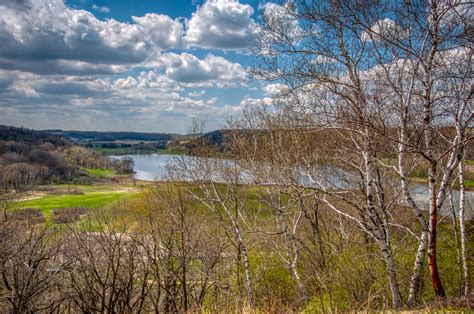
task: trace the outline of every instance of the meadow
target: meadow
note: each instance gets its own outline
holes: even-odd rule
[[[70,208],[78,208],[94,209],[103,208],[121,201],[126,201],[134,198],[138,196],[143,186],[147,184],[146,182],[133,182],[130,176],[118,174],[113,170],[109,169],[89,168],[83,168],[91,180],[91,184],[69,184],[41,185],[36,187],[32,190],[21,193],[17,195],[12,205],[13,210],[20,211],[25,208],[39,210],[47,221],[51,219],[54,210],[66,210]]]

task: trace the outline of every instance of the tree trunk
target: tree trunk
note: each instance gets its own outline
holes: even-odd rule
[[[461,254],[463,271],[464,279],[464,295],[468,295],[470,292],[470,273],[468,259],[467,242],[467,238],[465,224],[465,196],[464,173],[464,168],[463,163],[464,162],[460,161],[459,166],[459,181],[460,185],[459,214],[460,235],[461,241]]]
[[[395,265],[391,249],[388,243],[384,240],[379,240],[379,244],[381,248],[382,255],[384,259],[389,279],[389,283],[392,296],[392,304],[394,309],[398,309],[403,307],[403,303],[399,289],[396,272]]]
[[[248,303],[251,309],[252,308],[254,304],[253,295],[252,282],[252,278],[248,253],[247,249],[243,242],[244,241],[240,242],[241,238],[239,240],[241,248],[241,252],[244,262],[244,266],[246,277],[246,287]],[[240,234],[239,237],[240,238]]]
[[[407,303],[408,308],[412,308],[416,303],[417,298],[421,284],[421,271],[424,263],[424,259],[427,251],[429,234],[428,230],[423,230],[421,235],[413,268],[413,271],[410,283],[409,294],[408,298]]]
[[[449,194],[450,208],[452,216],[453,229],[455,241],[456,260],[456,264],[458,267],[458,281],[459,295],[463,295],[463,269],[461,259],[461,251],[457,221],[456,216],[456,209],[454,203],[453,187],[451,187]]]
[[[429,230],[428,225],[420,209],[412,197],[408,187],[407,176],[405,171],[406,137],[406,111],[404,111],[402,117],[402,126],[400,134],[399,155],[399,173],[400,175],[402,192],[405,197],[405,199],[412,210],[420,225],[422,230],[415,258],[409,290],[409,294],[406,307],[411,308],[416,304],[421,282],[421,272],[423,267],[424,261],[428,246]]]
[[[244,269],[246,277],[246,287],[247,301],[251,309],[254,305],[253,298],[252,279],[249,257],[247,248],[243,240],[241,232],[235,220],[233,220],[233,217],[229,215],[232,220],[232,226],[234,230],[236,237],[237,245],[240,252],[240,255],[243,259]]]
[[[297,289],[297,293],[299,298],[304,300],[307,298],[305,289],[303,284],[302,284],[298,269],[299,257],[299,248],[296,237],[291,231],[284,217],[283,212],[281,208],[281,199],[279,195],[278,203],[275,209],[280,229],[282,229],[285,237],[285,243],[287,254],[287,259],[285,262],[290,273],[295,283]]]
[[[431,279],[435,294],[438,297],[446,297],[445,292],[443,287],[441,281],[438,270],[437,263],[436,249],[437,243],[437,210],[438,212],[436,189],[435,185],[436,181],[436,163],[430,161],[429,174],[429,185],[430,201],[430,205],[429,236],[430,234],[429,241],[428,255],[429,257],[429,267],[431,275]]]
[[[392,297],[392,304],[395,310],[401,308],[403,304],[398,284],[395,264],[391,250],[388,235],[388,231],[377,213],[374,197],[375,191],[375,170],[374,159],[370,151],[370,140],[371,142],[370,132],[366,132],[367,136],[366,140],[367,150],[364,154],[365,163],[366,179],[367,207],[370,217],[376,231],[376,237],[381,249],[382,255],[386,265]]]

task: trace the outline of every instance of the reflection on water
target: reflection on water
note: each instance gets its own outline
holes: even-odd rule
[[[198,158],[185,156],[157,154],[149,154],[145,155],[110,156],[113,158],[118,159],[126,157],[132,158],[134,162],[135,179],[150,181],[155,180],[164,180],[169,168],[177,165],[178,160],[185,161],[189,161],[191,165]],[[334,169],[326,168],[324,169],[319,169],[320,174],[318,175],[320,178],[324,177],[327,184],[343,189],[349,180],[346,176],[342,181],[340,176],[345,176]],[[428,209],[428,189],[426,185],[421,184],[411,185],[411,192],[413,197],[421,207]],[[473,217],[472,204],[474,200],[474,192],[468,191],[466,194],[466,218],[469,219]],[[303,185],[308,186],[312,185],[307,177],[302,176],[298,181]],[[241,173],[244,182],[253,182],[249,173]],[[449,200],[445,200],[443,208],[446,215],[449,211]],[[222,178],[214,177],[214,173],[208,175],[207,179],[218,181],[223,181]],[[458,191],[454,193],[454,201],[458,203]],[[222,160],[218,161],[228,165],[233,163],[229,161]]]
[[[128,157],[133,159],[134,163],[134,169],[135,173],[134,177],[139,180],[151,181],[164,179],[164,177],[167,173],[167,165],[172,165],[176,162],[176,158],[180,158],[183,156],[160,154],[145,154],[141,155],[135,155],[115,156],[111,156],[111,158],[118,159]]]

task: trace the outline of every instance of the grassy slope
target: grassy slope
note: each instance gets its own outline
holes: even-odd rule
[[[113,191],[106,191],[104,192],[94,192],[83,194],[50,195],[37,199],[19,202],[18,204],[20,208],[39,208],[46,217],[50,217],[52,209],[70,207],[81,207],[96,208],[113,203],[124,197],[131,197],[137,194],[137,192],[133,192],[121,191],[117,192]]]
[[[87,171],[88,175],[92,178],[111,178],[115,176],[116,176],[116,174],[114,170],[106,169],[87,169]]]
[[[95,184],[91,185],[66,185],[68,184],[42,186],[37,188],[37,191],[42,191],[47,194],[37,199],[26,200],[18,202],[16,208],[36,208],[40,209],[47,219],[52,216],[52,210],[60,208],[75,207],[99,208],[113,203],[124,198],[130,198],[135,196],[139,193],[131,184],[124,181],[115,182],[106,179],[126,178],[126,176],[116,174],[115,170],[105,169],[84,169],[88,174],[90,178],[94,180]]]
[[[474,160],[464,160],[465,166],[464,174],[465,186],[466,190],[474,191]],[[422,163],[415,168],[410,177],[412,181],[424,184],[428,182],[428,177],[426,165]],[[383,159],[383,162],[389,165],[396,165],[396,159],[391,159],[385,158],[387,159]],[[459,189],[459,185],[457,180],[454,185],[454,189]],[[457,171],[453,175],[453,179],[457,179]]]

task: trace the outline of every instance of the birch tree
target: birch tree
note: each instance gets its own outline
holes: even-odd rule
[[[467,4],[462,1],[432,1],[428,3],[412,2],[403,7],[399,5],[388,9],[392,19],[380,19],[374,24],[368,25],[361,19],[360,24],[364,29],[364,33],[373,46],[374,55],[379,61],[378,67],[385,73],[384,77],[378,77],[378,82],[391,82],[385,88],[396,98],[395,113],[399,120],[393,124],[399,131],[398,139],[387,139],[398,141],[398,170],[401,180],[401,188],[406,201],[412,209],[420,224],[422,232],[416,257],[408,302],[409,306],[413,305],[418,288],[420,273],[425,251],[428,250],[430,269],[433,287],[437,296],[445,296],[438,270],[436,255],[436,246],[438,214],[442,209],[453,174],[461,159],[462,153],[470,139],[466,132],[471,119],[471,111],[468,104],[471,100],[470,81],[472,77],[472,69],[470,65],[469,39],[467,34],[468,24],[466,17]],[[421,214],[420,205],[415,203],[410,195],[405,165],[407,152],[411,159],[422,158],[427,168],[430,219],[426,222]],[[455,127],[456,132],[449,132],[449,128]]]
[[[313,117],[308,120],[297,120],[292,127],[303,128],[333,128],[339,135],[339,139],[348,138],[336,149],[338,162],[360,175],[360,190],[362,197],[362,206],[357,205],[347,198],[333,192],[334,186],[314,175],[311,164],[307,169],[307,177],[324,192],[348,204],[359,213],[359,218],[336,207],[329,196],[324,199],[327,205],[357,223],[363,231],[369,235],[379,244],[381,253],[385,262],[391,290],[393,306],[397,308],[402,307],[402,302],[390,240],[390,236],[386,197],[382,182],[378,176],[380,168],[377,164],[376,130],[379,126],[381,109],[379,100],[367,91],[367,84],[364,80],[362,68],[370,65],[372,61],[357,25],[350,16],[361,13],[338,2],[323,2],[314,1],[295,4],[291,2],[281,5],[268,5],[263,11],[263,21],[260,31],[260,46],[262,67],[256,69],[255,74],[267,80],[279,80],[285,83],[293,97],[290,101],[296,104],[296,111]]]
[[[390,250],[390,239],[387,219],[391,215],[379,200],[387,200],[383,188],[390,181],[377,175],[384,168],[392,168],[400,178],[399,189],[418,221],[421,228],[408,301],[409,306],[413,305],[417,294],[424,257],[427,251],[433,287],[437,296],[445,296],[437,266],[436,249],[438,214],[442,208],[453,173],[459,164],[461,152],[471,139],[463,135],[470,122],[470,109],[468,105],[460,106],[455,103],[469,103],[472,95],[465,88],[471,77],[470,56],[465,47],[471,45],[467,30],[469,21],[466,17],[466,4],[462,1],[399,2],[345,1],[290,1],[279,4],[268,4],[263,7],[257,52],[260,56],[260,62],[253,73],[259,78],[284,84],[288,100],[303,118],[296,118],[290,127],[307,129],[330,128],[351,141],[338,143],[340,147],[346,144],[346,151],[340,150],[340,160],[360,174],[364,185],[365,205],[360,211],[365,212],[367,220],[357,218],[332,206],[352,219],[378,242],[387,265],[394,307],[400,307],[402,303]],[[417,166],[406,159],[423,161],[427,168],[430,218],[426,220],[422,213],[423,206],[414,201],[409,188],[410,169],[406,169],[408,164]],[[393,145],[398,161],[397,168],[385,164],[378,153],[377,137]],[[447,127],[460,120],[464,121],[458,126],[461,131],[452,136]],[[320,188],[329,192],[326,185],[313,178]],[[355,158],[354,152],[360,152],[359,159]],[[453,92],[460,87],[461,93]],[[399,135],[394,137],[393,130]]]

